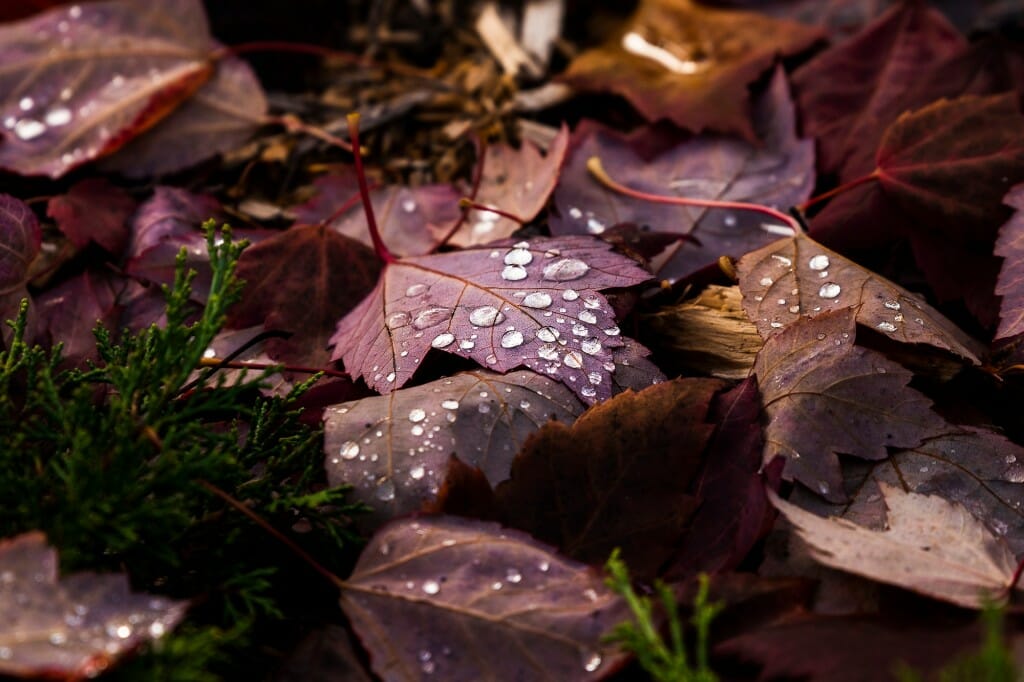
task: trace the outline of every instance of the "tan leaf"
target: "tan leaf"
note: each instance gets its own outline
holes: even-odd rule
[[[815,559],[828,566],[969,608],[979,608],[988,600],[1001,598],[1000,592],[1006,589],[1016,568],[1014,556],[1005,543],[994,535],[962,505],[936,496],[906,492],[882,483],[880,487],[888,509],[888,528],[882,531],[874,531],[836,517],[825,518],[817,516],[781,499],[769,490],[770,500],[795,528]]]

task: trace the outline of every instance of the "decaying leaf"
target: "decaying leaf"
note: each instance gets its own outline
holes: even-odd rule
[[[962,505],[936,496],[909,492],[881,483],[880,489],[888,510],[886,531],[873,531],[841,518],[822,518],[769,494],[772,503],[794,526],[817,560],[827,565],[969,608],[981,608],[987,601],[1004,599],[1017,563],[1007,545],[993,534]]]
[[[462,462],[481,469],[492,486],[508,478],[513,459],[529,435],[551,419],[570,424],[584,408],[572,391],[557,381],[527,370],[502,375],[482,370],[462,373],[419,386],[330,407],[325,412],[324,452],[328,480],[332,485],[353,484],[353,498],[368,503],[374,511],[360,522],[373,527],[393,517],[415,511],[434,498],[447,473],[450,456],[456,453]]]
[[[604,678],[623,663],[625,656],[602,641],[602,636],[627,616],[624,602],[606,587],[600,575],[586,566],[564,558],[520,532],[501,529],[497,524],[447,517],[395,521],[379,531],[364,550],[342,593],[341,605],[371,657],[374,672],[385,680],[419,680],[425,677],[468,682],[486,679],[525,679],[558,682]]]
[[[1001,227],[995,247],[995,254],[1003,259],[995,292],[1001,296],[1000,321],[996,335],[997,339],[1012,337],[1024,332],[1024,184],[1013,187],[1003,201],[1016,210],[1013,217]]]
[[[695,378],[670,380],[636,393],[625,392],[586,411],[572,426],[552,421],[531,437],[513,463],[510,480],[495,491],[508,524],[555,545],[568,556],[599,565],[618,546],[631,570],[650,578],[672,552],[697,502],[689,492],[689,484],[701,466],[701,454],[715,426],[706,420],[712,396],[725,386],[720,380]]]
[[[649,120],[668,119],[680,126],[696,132],[706,129],[738,133],[753,142],[755,136],[749,119],[747,85],[769,69],[778,56],[799,53],[823,36],[819,30],[798,23],[772,19],[756,13],[713,8],[686,0],[644,0],[631,20],[603,46],[585,52],[573,60],[562,79],[574,87],[589,90],[610,91],[622,95]]]
[[[674,206],[643,201],[612,192],[593,179],[585,165],[595,155],[615,175],[620,175],[632,189],[659,195],[722,201],[736,201],[786,208],[808,199],[814,184],[814,141],[796,138],[795,115],[784,73],[779,67],[766,90],[754,105],[753,124],[759,142],[709,134],[692,137],[665,147],[661,128],[648,128],[626,135],[585,123],[577,128],[573,148],[554,197],[559,214],[550,221],[554,234],[603,234],[606,228],[627,222],[658,232],[687,235],[687,239],[677,240],[654,261],[656,274],[672,281],[686,277],[726,255],[737,257],[792,231],[756,212]],[[657,150],[652,159],[647,148]]]
[[[949,432],[949,425],[931,409],[931,400],[907,386],[913,374],[877,352],[855,346],[855,308],[845,308],[796,321],[780,333],[767,339],[754,364],[766,415],[764,460],[766,464],[779,455],[785,458],[784,478],[795,479],[832,502],[845,501],[838,453],[871,460],[885,459],[890,447],[915,447],[925,440]]]
[[[407,383],[425,354],[432,348],[470,358],[485,367],[502,373],[522,365],[558,379],[574,390],[584,402],[592,403],[612,395],[611,376],[615,370],[613,351],[624,344],[610,306],[599,290],[637,285],[651,276],[627,257],[611,252],[608,245],[593,237],[571,236],[560,238],[536,238],[518,243],[500,242],[453,252],[406,258],[386,265],[375,290],[342,320],[330,342],[335,346],[333,359],[343,359],[349,373],[363,377],[373,389],[385,394]]]
[[[59,579],[57,551],[48,546],[42,533],[35,532],[0,541],[0,641],[0,674],[24,677],[56,677],[67,680],[80,680],[94,677],[145,642],[159,638],[173,629],[184,617],[187,606],[185,602],[131,592],[127,576],[119,574],[78,573]]]
[[[857,323],[905,343],[923,343],[949,351],[977,365],[983,348],[955,325],[917,296],[826,248],[802,233],[791,238],[781,240],[746,255],[736,264],[740,288],[743,293],[743,307],[764,338],[776,334],[798,319],[848,307],[854,308]]]

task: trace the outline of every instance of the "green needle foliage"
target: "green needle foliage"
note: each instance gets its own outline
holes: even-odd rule
[[[13,324],[13,338],[0,355],[0,501],[0,538],[39,528],[59,550],[64,570],[127,570],[136,589],[195,600],[188,623],[153,653],[136,660],[128,669],[149,679],[167,678],[158,671],[175,670],[175,678],[216,679],[218,665],[225,665],[224,648],[247,646],[257,630],[280,629],[282,623],[309,615],[311,600],[323,611],[323,594],[310,572],[269,535],[211,491],[214,487],[243,503],[337,572],[352,560],[357,540],[348,530],[350,517],[361,510],[345,502],[345,489],[324,486],[320,433],[299,423],[295,402],[313,380],[283,398],[266,398],[259,391],[265,371],[229,384],[213,367],[197,371],[206,350],[224,323],[226,310],[239,298],[242,285],[234,274],[244,244],[232,242],[228,228],[216,235],[212,224],[206,225],[212,280],[208,303],[199,311],[190,299],[192,278],[180,254],[174,286],[165,289],[167,324],[114,340],[110,330],[96,329],[100,362],[85,369],[63,369],[60,347],[49,350],[25,344],[27,303]],[[302,534],[291,530],[301,521]]]
[[[606,582],[611,589],[625,598],[635,620],[619,624],[608,638],[636,656],[638,662],[657,682],[716,682],[717,677],[708,665],[708,635],[711,622],[721,609],[721,604],[708,602],[708,577],[702,573],[690,621],[695,631],[695,667],[691,666],[687,653],[684,635],[684,625],[680,617],[675,597],[670,588],[659,580],[655,582],[654,588],[666,616],[669,639],[667,644],[659,631],[651,598],[638,595],[632,585],[627,568],[615,549],[605,565],[609,575]]]

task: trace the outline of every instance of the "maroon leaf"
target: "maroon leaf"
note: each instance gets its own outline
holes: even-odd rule
[[[996,338],[1005,338],[1024,333],[1024,183],[1015,187],[1004,197],[1004,202],[1015,209],[1013,217],[1001,227],[995,248],[995,255],[1004,259],[999,275],[995,293],[1002,296],[999,325]]]
[[[458,682],[486,679],[593,680],[607,676],[623,663],[625,656],[602,641],[602,636],[626,617],[625,603],[605,586],[600,575],[578,563],[563,558],[520,532],[502,529],[495,524],[447,517],[397,521],[379,530],[363,552],[342,593],[341,605],[371,657],[373,669],[383,680],[409,680],[430,677]]]
[[[467,372],[422,385],[327,408],[325,415],[324,451],[328,479],[332,486],[347,483],[354,486],[353,496],[375,509],[366,520],[367,527],[378,525],[391,518],[418,510],[426,502],[433,500],[447,474],[450,454],[457,453],[463,463],[479,468],[493,485],[508,478],[513,458],[530,435],[550,419],[571,423],[584,409],[571,390],[554,380],[530,371],[517,371],[504,376],[485,371]]]
[[[0,148],[0,166],[23,174],[59,177],[76,166],[114,151],[168,114],[208,79],[214,68],[207,56],[213,46],[201,3],[196,0],[161,0],[144,4],[114,0],[56,9],[20,22],[0,27],[0,44],[5,68],[0,74],[0,117],[5,135]]]
[[[35,215],[27,205],[18,199],[6,194],[0,194],[0,293],[8,293],[22,287],[28,274],[28,267],[39,251],[41,243],[41,231]]]
[[[31,532],[0,542],[0,613],[4,614],[0,629],[0,674],[27,677],[57,677],[68,680],[80,680],[94,677],[145,642],[158,639],[175,627],[184,618],[186,603],[130,591],[129,581],[124,574],[76,573],[59,580],[57,551],[47,546],[43,533]]]
[[[628,136],[584,125],[577,130],[578,139],[554,196],[559,215],[551,219],[552,230],[557,234],[578,233],[601,234],[606,227],[629,221],[657,231],[690,235],[690,239],[678,241],[656,261],[658,275],[672,280],[683,278],[717,260],[722,254],[737,257],[786,233],[785,226],[766,224],[764,216],[751,212],[690,208],[645,202],[611,192],[591,178],[585,164],[592,155],[601,158],[605,167],[626,177],[631,188],[654,194],[676,195],[688,198],[746,202],[785,208],[806,201],[814,186],[814,163],[813,142],[796,138],[793,108],[783,70],[778,68],[766,93],[755,103],[754,126],[760,141],[757,145],[740,139],[708,135],[691,138],[648,160],[638,148],[645,141],[634,133]]]
[[[936,84],[938,92],[922,94],[909,103],[907,96],[937,62],[958,56],[965,51],[966,42],[941,14],[924,3],[915,1],[898,4],[856,36],[821,54],[794,73],[794,82],[805,133],[818,139],[819,171],[829,173],[841,171],[840,178],[845,182],[873,170],[873,153],[885,127],[906,109],[922,105],[948,93],[949,82]]]
[[[385,394],[405,384],[431,347],[470,358],[486,367],[503,373],[521,365],[549,375],[571,387],[586,402],[592,403],[612,395],[613,350],[623,345],[610,307],[599,290],[636,285],[651,276],[625,256],[610,252],[608,245],[594,238],[582,237],[538,238],[513,244],[504,242],[447,253],[407,258],[387,265],[374,291],[340,322],[331,342],[335,347],[333,359],[342,358],[350,374],[362,376],[373,389]]]
[[[426,185],[422,187],[402,187],[392,185],[375,189],[370,192],[370,199],[382,238],[394,253],[414,256],[432,251],[460,217],[459,199],[463,196],[449,185]],[[299,224],[318,224],[345,209],[340,215],[329,223],[331,228],[368,246],[373,245],[366,227],[366,216],[359,201],[359,189],[354,175],[348,167],[340,173],[317,178],[313,184],[317,189],[317,195],[295,209]]]
[[[676,379],[634,393],[628,391],[588,410],[572,425],[550,422],[531,437],[513,463],[510,480],[495,490],[506,522],[556,546],[570,557],[600,565],[616,547],[622,548],[623,558],[634,573],[650,579],[674,549],[696,504],[688,485],[700,468],[702,451],[714,428],[707,420],[710,400],[726,384],[716,379]]]
[[[483,171],[479,188],[474,198],[477,203],[502,209],[528,221],[536,217],[544,207],[556,185],[569,142],[569,130],[564,124],[550,144],[545,157],[534,144],[525,139],[518,150],[506,144],[488,145],[484,156]],[[491,212],[472,210],[468,220],[448,242],[459,247],[476,245],[508,237],[521,227],[520,223]]]
[[[754,364],[766,414],[764,461],[769,462],[778,455],[785,458],[784,478],[797,480],[832,502],[846,501],[837,454],[852,455],[863,459],[878,460],[888,456],[887,447],[915,447],[925,440],[950,431],[945,421],[930,409],[930,400],[907,386],[912,373],[878,353],[854,345],[856,308],[845,308],[796,321],[780,333],[767,339]]]
[[[743,308],[762,336],[766,338],[779,332],[794,321],[841,308],[852,307],[858,323],[904,343],[923,343],[949,351],[978,365],[983,350],[979,344],[917,296],[828,249],[801,233],[790,239],[781,240],[746,255],[736,264],[740,287],[743,294]]]
[[[446,475],[439,489],[435,500],[424,505],[422,509],[424,513],[455,515],[489,521],[497,520],[499,516],[493,490],[484,473],[478,468],[461,462],[453,453],[450,458]]]
[[[66,194],[51,198],[47,205],[47,215],[55,220],[59,229],[79,249],[91,242],[98,244],[112,254],[121,254],[130,239],[128,221],[135,208],[135,202],[125,190],[101,178],[89,178],[74,184]]]
[[[239,278],[247,282],[242,300],[229,311],[229,324],[235,328],[262,324],[268,329],[280,330],[294,334],[290,339],[269,339],[265,347],[272,358],[290,363],[319,367],[329,363],[328,340],[333,332],[338,319],[350,311],[355,303],[365,296],[378,276],[379,263],[370,249],[325,227],[313,226],[297,226],[281,232],[245,250],[239,260],[237,272]]]
[[[764,492],[765,487],[761,474],[763,440],[760,422],[761,410],[756,381],[750,378],[732,390],[714,397],[707,421],[717,425],[717,429],[706,450],[703,467],[692,488],[692,493],[699,505],[680,544],[681,549],[668,572],[670,578],[690,577],[702,571],[713,573],[734,569],[770,527],[774,512]]]
[[[100,323],[109,330],[116,329],[120,311],[116,305],[117,291],[124,286],[122,281],[105,271],[96,272],[87,270],[78,275],[48,289],[37,296],[35,301],[42,328],[51,345],[58,343],[63,343],[63,359],[71,366],[83,366],[86,360],[97,360],[96,341],[93,331]]]
[[[99,167],[133,178],[169,173],[181,170],[213,156],[236,149],[252,136],[265,122],[268,105],[259,81],[246,61],[235,57],[225,57],[217,61],[214,73],[202,87],[143,135],[134,137],[114,154],[103,159]]]
[[[797,23],[775,20],[755,13],[715,9],[686,0],[645,0],[624,27],[602,46],[587,51],[575,58],[562,78],[572,86],[582,89],[614,92],[623,96],[650,122],[665,118],[680,126],[696,132],[706,129],[738,133],[752,141],[754,136],[749,120],[747,86],[770,68],[779,55],[791,55],[806,49],[821,37],[820,31]]]

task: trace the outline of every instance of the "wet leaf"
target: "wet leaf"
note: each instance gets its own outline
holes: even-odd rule
[[[378,276],[379,264],[372,251],[361,244],[327,228],[316,226],[297,226],[276,234],[244,250],[238,264],[238,277],[248,283],[241,299],[229,312],[229,325],[237,328],[261,324],[267,329],[282,330],[293,335],[288,339],[267,340],[266,349],[271,358],[289,363],[318,367],[325,366],[331,358],[327,346],[337,320],[352,310],[354,304],[367,294]]]
[[[873,531],[841,518],[824,519],[770,494],[771,501],[794,527],[818,561],[831,567],[850,572],[969,608],[981,608],[988,600],[1001,600],[1000,592],[1008,588],[1017,563],[1007,545],[991,532],[962,505],[937,496],[907,492],[883,483],[879,487],[888,511],[886,530]]]
[[[698,502],[688,490],[701,465],[701,454],[715,427],[708,420],[709,402],[726,384],[715,379],[675,379],[635,393],[628,391],[586,411],[574,424],[550,422],[531,437],[513,463],[510,480],[495,490],[507,524],[527,531],[539,539],[556,545],[562,552],[578,560],[600,565],[617,546],[632,573],[651,578],[672,552]]]
[[[778,333],[797,320],[848,307],[853,307],[857,323],[902,343],[922,343],[949,351],[975,364],[979,364],[983,347],[916,295],[828,249],[801,233],[789,239],[781,240],[746,255],[736,264],[740,288],[743,293],[743,308],[765,338]]]
[[[0,611],[5,615],[0,628],[0,674],[24,677],[56,677],[69,680],[93,678],[145,642],[158,639],[173,629],[185,615],[186,603],[130,591],[128,579],[124,574],[78,573],[59,579],[57,552],[48,546],[42,533],[31,532],[0,542]]]
[[[382,238],[392,252],[402,255],[422,255],[433,250],[462,214],[457,202],[463,195],[448,185],[429,185],[413,188],[392,185],[371,190],[371,201]],[[340,173],[324,176],[313,182],[318,192],[311,200],[295,209],[299,224],[318,224],[341,211],[340,215],[329,223],[331,228],[350,238],[372,246],[354,174],[347,168]]]
[[[623,345],[610,305],[599,290],[636,285],[651,276],[627,257],[609,251],[609,246],[593,237],[581,237],[538,238],[516,243],[503,242],[447,253],[407,258],[387,265],[374,291],[340,322],[331,342],[335,347],[333,359],[343,359],[349,373],[363,377],[371,388],[385,394],[407,383],[430,348],[470,358],[486,368],[503,373],[521,365],[552,376],[576,391],[584,402],[592,403],[612,395],[613,350]]]
[[[1003,259],[1002,267],[999,273],[995,293],[1001,296],[1000,321],[996,335],[997,339],[1006,338],[1024,333],[1024,184],[1014,186],[1002,201],[1016,210],[1011,219],[1001,227],[995,247],[995,255]]]
[[[324,452],[328,479],[331,485],[353,484],[353,498],[367,503],[374,510],[363,522],[374,527],[391,518],[415,511],[434,499],[447,474],[450,456],[456,452],[463,463],[479,468],[493,486],[508,478],[513,459],[528,436],[552,418],[570,424],[584,409],[571,390],[556,381],[533,372],[519,371],[503,375],[484,371],[466,372],[418,386],[331,407],[325,413]]]
[[[874,167],[873,154],[886,126],[906,109],[923,105],[949,93],[949,81],[935,84],[934,92],[923,93],[911,100],[907,97],[938,62],[961,55],[966,50],[966,42],[940,12],[916,1],[898,4],[850,39],[822,53],[795,72],[793,80],[805,133],[818,139],[818,170],[825,173],[839,172],[841,180],[846,181],[870,172]]]
[[[370,655],[374,672],[384,680],[418,680],[428,676],[446,680],[522,679],[559,681],[591,680],[605,677],[622,664],[625,656],[602,642],[602,636],[627,616],[624,603],[605,586],[601,576],[587,567],[564,558],[520,532],[502,529],[495,524],[447,517],[395,521],[379,531],[364,550],[342,593],[342,607]]]
[[[42,329],[51,344],[62,343],[64,358],[69,365],[84,367],[85,360],[97,361],[96,340],[93,331],[100,324],[109,329],[117,329],[120,311],[116,303],[118,291],[124,286],[123,282],[109,272],[85,270],[80,274],[42,292],[34,299]]]
[[[1000,201],[1012,185],[1024,180],[1024,117],[1019,112],[1015,93],[986,97],[964,96],[954,100],[941,100],[916,111],[903,114],[885,132],[877,153],[877,177],[883,188],[903,206],[909,215],[928,222],[929,227],[961,238],[978,238],[981,230],[992,235],[1006,212]]]
[[[665,118],[696,133],[706,129],[739,134],[752,142],[755,136],[750,120],[747,86],[771,67],[777,57],[800,53],[823,36],[818,30],[798,23],[771,19],[756,13],[715,9],[684,0],[644,0],[626,26],[601,47],[589,50],[575,58],[561,79],[581,90],[609,91],[622,95],[649,121]]]
[[[6,194],[0,194],[0,293],[7,293],[22,288],[28,273],[29,265],[39,252],[42,234],[36,217],[29,207],[19,199]]]
[[[791,231],[754,212],[672,206],[637,200],[607,190],[590,176],[585,164],[590,157],[598,156],[613,175],[621,175],[631,188],[650,193],[691,198],[745,202],[787,208],[809,198],[814,182],[813,141],[796,138],[793,107],[782,68],[776,72],[767,91],[758,99],[754,109],[754,126],[760,141],[755,144],[741,139],[705,134],[681,142],[651,158],[645,158],[646,138],[659,134],[655,129],[624,135],[589,124],[579,127],[574,146],[554,196],[559,215],[551,219],[554,234],[584,233],[601,234],[609,227],[624,222],[636,223],[646,230],[689,235],[689,239],[677,241],[656,261],[657,275],[672,280],[683,278],[716,261],[721,255],[739,256]]]
[[[0,113],[4,136],[0,149],[0,166],[22,174],[57,177],[86,162],[114,152],[138,134],[154,125],[206,82],[215,69],[207,56],[213,47],[201,3],[196,0],[163,0],[143,4],[114,0],[55,9],[17,23],[0,26],[0,53],[6,66],[0,74]]]
[[[59,229],[79,249],[91,242],[97,243],[110,253],[119,255],[127,245],[129,238],[128,220],[135,209],[135,202],[125,190],[101,178],[89,178],[76,183],[64,194],[51,198],[47,205],[47,215],[55,220]]]
[[[569,142],[569,128],[563,125],[549,146],[546,155],[542,156],[540,150],[528,140],[524,140],[518,150],[504,143],[487,146],[483,161],[483,172],[478,190],[474,198],[477,203],[502,209],[528,221],[536,217],[544,207],[558,180]],[[471,210],[467,221],[448,242],[461,247],[480,244],[508,237],[522,226],[518,223],[491,212]]]
[[[845,501],[838,453],[875,461],[886,458],[890,447],[914,447],[929,438],[948,432],[949,428],[945,421],[930,409],[931,403],[926,397],[907,386],[912,373],[878,353],[855,345],[855,308],[845,308],[795,322],[780,333],[767,339],[754,364],[766,415],[764,460],[766,464],[778,455],[785,458],[784,478],[795,479],[832,502]]]

